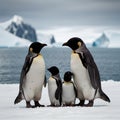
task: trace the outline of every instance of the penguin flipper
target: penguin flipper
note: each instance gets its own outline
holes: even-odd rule
[[[95,89],[99,88],[99,84],[101,83],[98,82],[98,80],[101,81],[100,80],[99,76],[96,76],[96,72],[95,72],[94,68],[92,68],[89,64],[88,67],[87,67],[90,79],[92,85],[94,89]],[[101,88],[101,84],[100,86],[100,90]]]
[[[46,76],[45,74],[44,83],[44,87],[46,87],[47,81]]]
[[[110,99],[101,89],[100,94],[100,98],[104,100],[105,101],[110,102]]]
[[[100,88],[101,90],[101,84],[99,72],[97,67],[91,54],[89,51],[85,52],[81,53],[83,54],[79,53],[79,55],[84,67],[87,69],[88,69],[88,71],[91,83],[94,89]]]
[[[25,78],[26,75],[29,70],[33,60],[33,58],[37,56],[36,54],[34,55],[27,55],[25,61],[21,72],[20,79],[19,91],[18,95],[15,100],[14,103],[15,104],[19,103],[23,98],[23,94],[22,93],[23,89],[22,88]]]
[[[89,51],[87,52],[89,53],[85,53],[83,54],[85,63],[87,67],[90,79],[92,85],[94,89],[97,89],[95,90],[99,89],[100,97],[102,99],[105,101],[110,102],[110,100],[108,96],[102,91],[101,87],[101,83],[99,71],[97,66],[96,63],[95,63],[93,58]]]
[[[58,99],[59,99],[60,94],[61,96],[62,88],[62,82],[60,80],[56,80],[57,88],[55,92],[55,98]]]
[[[71,82],[73,85],[75,96],[76,97],[77,97],[77,93],[78,95],[77,90],[73,82],[71,80]]]
[[[17,104],[22,101],[23,97],[22,98],[22,93],[20,91],[14,102],[14,104]]]
[[[62,100],[62,84],[61,80],[56,80],[57,88],[55,92],[55,97],[58,101],[59,100],[61,106]]]
[[[14,104],[19,104],[17,103],[21,102],[22,98],[23,100],[22,95],[22,88],[24,81],[25,76],[28,71],[29,67],[28,66],[30,62],[30,56],[29,58],[27,54],[25,61],[25,62],[22,69],[20,77],[20,83],[19,88],[19,92],[14,102]]]

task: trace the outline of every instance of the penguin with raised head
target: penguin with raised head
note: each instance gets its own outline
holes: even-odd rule
[[[42,107],[45,105],[41,105],[39,102],[39,101],[41,98],[42,90],[43,86],[46,82],[45,71],[45,64],[43,56],[40,53],[41,49],[45,46],[47,45],[45,44],[43,44],[38,42],[34,42],[30,45],[27,56],[26,57],[25,62],[22,69],[20,79],[19,91],[18,95],[15,100],[14,103],[15,104],[19,103],[21,100],[25,99],[26,103],[26,107],[28,108],[35,107]],[[30,104],[31,100],[33,100],[35,105],[36,106],[33,106]]]
[[[71,59],[70,61],[71,67],[71,71],[74,75],[73,76],[74,80],[77,90],[77,97],[78,97],[80,101],[79,105],[82,106],[93,106],[95,97],[96,98],[100,98],[108,102],[110,102],[110,100],[108,96],[103,92],[101,86],[101,82],[99,72],[96,64],[90,52],[87,48],[84,42],[80,38],[74,37],[70,39],[65,43],[64,42],[63,46],[67,46],[71,48],[73,51],[71,55]],[[88,104],[85,104],[85,100],[87,100],[89,101]]]
[[[73,74],[69,71],[67,71],[64,75],[64,80],[62,84],[62,102],[63,106],[74,106],[75,105],[76,95],[77,97],[77,92],[74,84],[72,80],[72,78]]]
[[[55,66],[53,66],[48,69],[48,70],[51,74],[51,76],[48,80],[48,90],[49,98],[51,103],[52,104],[48,106],[56,107],[61,106],[62,100],[62,81],[59,73],[59,69]]]

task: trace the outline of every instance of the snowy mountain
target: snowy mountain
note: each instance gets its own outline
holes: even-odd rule
[[[0,23],[0,28],[4,30],[4,31],[8,31],[11,35],[11,32],[13,36],[11,37],[15,36],[19,36],[17,37],[22,38],[24,39],[21,39],[26,41],[26,39],[27,39],[32,42],[38,41],[44,43],[45,43],[49,45],[54,45],[52,44],[56,43],[54,36],[50,34],[43,34],[39,31],[40,32],[36,32],[36,30],[32,27],[29,25],[25,23],[24,22],[23,18],[19,16],[15,15],[13,18],[8,21],[4,22],[5,23]],[[9,41],[8,42],[9,44]],[[6,44],[7,46],[7,43]]]
[[[37,41],[36,31],[35,30],[31,25],[24,23],[23,19],[21,18],[23,17],[17,16],[16,15],[10,20],[8,20],[10,21],[5,23],[7,23],[5,28],[5,26],[4,25],[5,30],[21,38],[24,38],[29,40],[33,42]]]
[[[12,47],[23,46],[27,46],[32,42],[38,41],[41,42],[45,43],[49,45],[51,45],[56,42],[54,36],[52,35],[48,35],[40,33],[41,32],[36,33],[36,30],[32,27],[29,25],[25,23],[24,22],[22,17],[15,15],[13,18],[8,21],[4,22],[5,23],[0,23],[0,47]]]
[[[25,47],[30,45],[32,43],[30,41],[22,38],[20,38],[6,31],[0,27],[0,47]]]
[[[104,34],[106,33],[103,33],[100,37],[95,40],[92,44],[93,47],[108,47],[108,46],[110,42],[109,38]]]

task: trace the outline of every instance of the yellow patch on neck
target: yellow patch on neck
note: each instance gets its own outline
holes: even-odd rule
[[[72,83],[70,81],[68,82],[64,81],[65,85],[66,84]]]
[[[30,48],[30,52],[33,52],[33,48]]]
[[[78,46],[81,47],[81,42],[78,42]]]

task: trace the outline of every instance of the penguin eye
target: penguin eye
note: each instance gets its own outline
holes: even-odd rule
[[[77,43],[80,48],[81,46],[81,42],[79,42]]]

